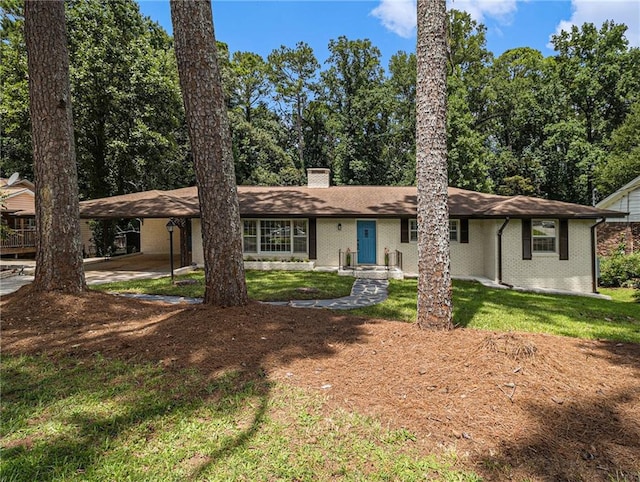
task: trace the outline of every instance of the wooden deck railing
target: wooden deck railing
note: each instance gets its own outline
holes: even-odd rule
[[[12,249],[35,248],[36,244],[36,231],[28,229],[20,229],[16,230],[11,230],[10,234],[4,239],[0,239],[0,248],[3,251]]]

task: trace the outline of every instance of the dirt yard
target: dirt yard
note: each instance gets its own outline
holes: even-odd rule
[[[359,318],[327,311],[276,307],[255,303],[237,310],[143,302],[94,292],[79,297],[36,295],[27,287],[2,299],[2,350],[5,355],[46,353],[51,356],[85,357],[99,351],[103,356],[143,362],[161,362],[168,370],[190,367],[213,374],[234,368],[265,372],[271,379],[322,394],[326,399],[326,411],[342,408],[379,418],[384,426],[410,430],[425,453],[456,450],[462,465],[477,472],[487,480],[601,481],[620,480],[637,481],[640,473],[640,345],[570,339],[556,336],[487,332],[461,328],[449,333],[422,332],[412,324]]]

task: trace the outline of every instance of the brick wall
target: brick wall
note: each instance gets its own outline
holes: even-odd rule
[[[599,256],[611,256],[623,243],[625,247],[625,253],[629,254],[633,252],[640,252],[640,223],[636,222],[631,223],[615,222],[607,222],[597,227],[597,250]]]

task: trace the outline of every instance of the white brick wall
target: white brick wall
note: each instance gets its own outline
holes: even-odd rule
[[[534,255],[533,260],[522,260],[521,220],[511,220],[503,232],[503,282],[517,286],[558,289],[585,292],[591,292],[591,261],[590,228],[592,221],[569,220],[569,261],[560,261],[558,255]],[[497,232],[504,220],[469,220],[469,244],[464,244],[451,242],[451,267],[453,276],[482,276],[497,281]],[[357,219],[317,219],[317,255],[316,266],[336,267],[338,262],[338,251],[349,248],[355,252],[357,248]],[[403,253],[404,271],[406,275],[417,274],[417,243],[400,243],[400,219],[377,219],[376,224],[377,248],[377,264],[383,264],[385,246],[392,252],[397,249]],[[146,253],[168,253],[168,234],[165,227],[167,220],[146,219],[141,230],[142,251]],[[199,264],[203,263],[200,220],[195,218],[192,222],[193,261]],[[178,234],[174,233],[174,249],[179,250]],[[338,230],[339,223],[342,229]]]
[[[520,220],[512,220],[504,231],[503,238],[503,282],[514,286],[544,288],[585,292],[592,292],[591,265],[591,251],[590,228],[595,222],[587,220],[569,220],[569,260],[560,261],[558,253],[552,254],[539,254],[533,253],[533,260],[522,260],[522,228]]]
[[[156,219],[146,218],[142,224],[140,229],[141,247],[141,252],[147,254],[168,254],[170,249],[169,244],[169,234],[165,226],[170,219]],[[174,254],[180,254],[180,230],[176,227],[173,233],[173,244]],[[194,233],[193,239],[196,238]]]
[[[311,168],[307,170],[307,178],[308,182],[307,184],[309,188],[328,188],[330,184],[330,170],[321,168]]]
[[[317,266],[338,266],[338,253],[340,249],[344,251],[348,248],[356,252],[357,246],[356,219],[317,219],[316,227],[317,231]],[[338,230],[338,224],[341,224],[342,229]]]

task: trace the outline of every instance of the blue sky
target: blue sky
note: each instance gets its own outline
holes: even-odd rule
[[[343,35],[350,39],[368,38],[382,53],[383,65],[386,69],[390,56],[400,50],[411,52],[415,50],[415,0],[363,0],[351,1],[337,0],[327,1],[305,0],[290,1],[280,0],[230,0],[214,1],[213,6],[216,39],[228,43],[230,51],[252,51],[265,57],[274,49],[282,45],[294,47],[297,42],[304,41],[312,47],[318,60],[322,63],[328,57],[328,41]],[[640,0],[448,0],[448,7],[467,11],[475,19],[487,25],[487,46],[496,56],[511,48],[525,46],[538,49],[546,56],[554,53],[548,46],[550,37],[562,28],[569,29],[572,24],[580,25],[587,21],[600,26],[605,19],[628,25],[627,37],[631,45],[640,47]],[[142,13],[157,21],[171,33],[169,0],[139,0]]]

